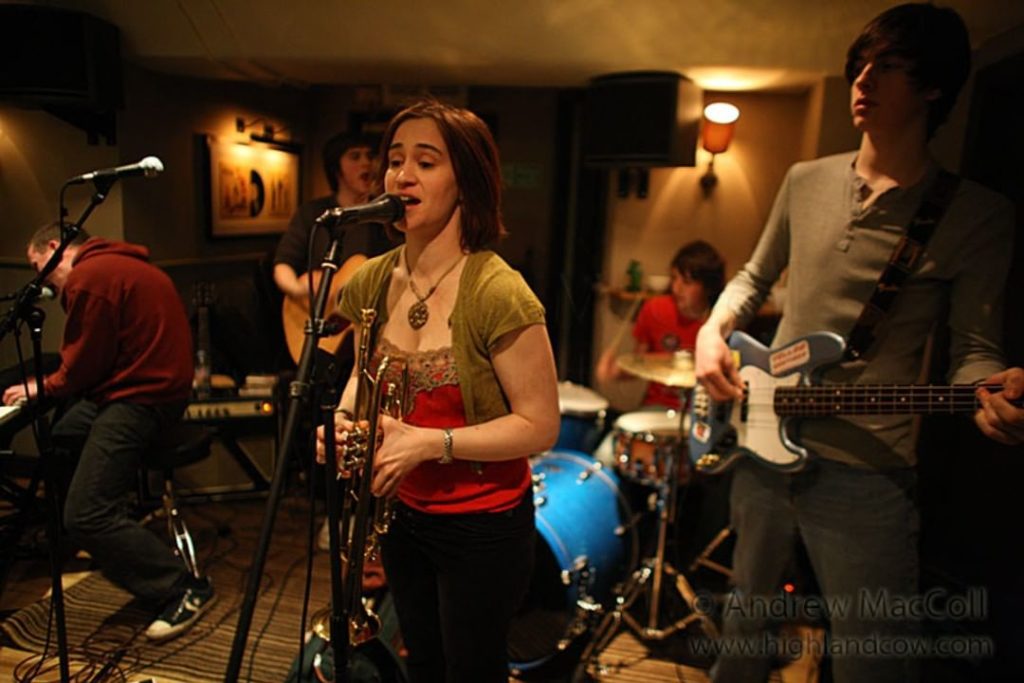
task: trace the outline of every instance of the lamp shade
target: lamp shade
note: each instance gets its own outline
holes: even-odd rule
[[[704,110],[704,118],[702,126],[702,145],[705,150],[713,154],[718,154],[726,151],[733,137],[736,122],[739,116],[739,110],[734,105],[722,102],[717,102],[707,105]]]

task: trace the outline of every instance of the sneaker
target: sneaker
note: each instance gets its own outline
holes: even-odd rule
[[[320,528],[317,539],[317,549],[321,551],[328,551],[330,547],[329,538],[330,529],[329,524],[329,520],[326,518]]]
[[[329,551],[330,547],[330,534],[329,519],[325,519],[319,530],[316,542],[317,549],[321,551]],[[339,521],[339,535],[341,532],[341,526]]]
[[[164,641],[179,636],[193,626],[204,612],[214,603],[216,596],[210,579],[204,578],[201,585],[190,587],[178,598],[171,601],[156,620],[152,622],[145,632],[145,636],[151,641]]]

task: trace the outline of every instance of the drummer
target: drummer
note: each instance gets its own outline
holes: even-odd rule
[[[697,332],[705,320],[723,288],[725,276],[723,259],[717,251],[705,241],[697,240],[683,245],[671,261],[669,291],[651,297],[642,305],[633,328],[634,352],[638,354],[661,352],[670,353],[694,349]],[[617,365],[618,349],[613,346],[603,352],[595,369],[595,376],[599,386],[633,377]],[[647,386],[642,405],[646,406],[675,409],[680,409],[680,390],[652,381]]]
[[[725,282],[724,261],[718,252],[706,241],[698,240],[683,245],[671,261],[669,291],[648,298],[641,307],[632,331],[635,354],[693,352],[696,335],[722,290]],[[688,494],[679,500],[674,521],[687,520],[685,524],[679,524],[673,535],[676,558],[680,563],[688,563],[697,551],[716,535],[728,518],[728,479],[719,477],[698,487],[687,486]],[[641,411],[682,410],[683,389],[648,381]],[[619,366],[617,359],[618,350],[614,344],[603,352],[594,371],[599,387],[607,387],[608,383],[635,377]],[[623,477],[623,488],[634,511],[652,503],[647,486],[635,485],[628,474]],[[609,432],[594,453],[595,460],[616,468],[615,430]],[[641,538],[651,536],[654,519],[650,518],[640,528]],[[683,463],[679,474],[680,482],[687,478],[688,467]]]

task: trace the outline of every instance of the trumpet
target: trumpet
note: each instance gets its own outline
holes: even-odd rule
[[[391,357],[383,356],[372,373],[369,366],[374,345],[372,340],[377,314],[376,310],[369,308],[361,311],[361,338],[356,360],[356,397],[353,419],[354,425],[344,442],[339,444],[341,470],[346,473],[340,505],[339,525],[341,568],[344,602],[342,609],[343,624],[347,624],[348,646],[355,647],[376,637],[380,629],[380,618],[362,596],[362,578],[365,561],[377,558],[381,536],[387,533],[393,512],[391,499],[375,498],[371,492],[374,458],[381,439],[378,433],[380,414],[402,419],[406,411],[409,376],[408,366],[403,364],[397,382],[386,380],[392,365]],[[328,641],[337,634],[330,634],[329,622],[330,610],[320,610],[313,618],[313,631]]]

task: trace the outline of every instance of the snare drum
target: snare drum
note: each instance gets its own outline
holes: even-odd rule
[[[613,431],[613,445],[615,468],[623,477],[644,485],[655,485],[664,482],[670,459],[675,455],[680,481],[685,480],[688,470],[683,448],[685,429],[681,430],[680,413],[674,410],[629,412],[622,415],[616,420]]]
[[[609,401],[591,389],[567,381],[558,383],[558,390],[561,419],[560,433],[555,448],[581,451],[587,453],[592,452],[603,431]]]

